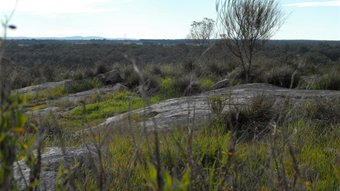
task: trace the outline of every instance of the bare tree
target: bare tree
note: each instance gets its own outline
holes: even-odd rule
[[[208,45],[210,40],[211,39],[212,39],[214,34],[215,28],[215,21],[212,19],[208,18],[204,18],[202,21],[196,22],[198,21],[193,21],[193,23],[191,25],[191,29],[188,38],[196,41],[200,45]]]
[[[249,82],[252,69],[257,51],[267,40],[271,38],[274,34],[281,26],[283,22],[283,15],[281,9],[277,0],[216,0],[217,22],[220,36],[223,40],[234,56],[238,58],[242,67],[246,81]]]

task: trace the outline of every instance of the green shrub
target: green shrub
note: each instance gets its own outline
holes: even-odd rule
[[[215,83],[214,82],[214,81],[209,78],[204,78],[200,79],[200,82],[203,89],[204,90],[206,91],[214,89],[213,88]]]
[[[97,64],[95,71],[95,75],[102,74],[103,74],[109,71],[109,67],[107,65],[103,64],[99,64],[98,66]]]
[[[177,93],[178,95],[177,91],[174,86],[174,82],[173,78],[169,77],[165,77],[160,80],[160,87],[161,89],[160,90],[162,95],[163,93],[164,97],[168,98],[176,95]]]
[[[312,86],[308,89],[317,90],[340,90],[340,75],[336,72],[331,72],[330,74],[326,74],[322,76],[320,80],[311,85]]]
[[[160,67],[157,65],[153,65],[151,70],[151,74],[154,75],[156,75],[163,76],[164,74]]]
[[[100,80],[96,79],[85,79],[87,80],[76,81],[68,82],[65,86],[65,91],[68,93],[76,93],[89,90],[94,88],[98,88],[103,86],[102,82]]]
[[[37,94],[29,95],[27,96],[27,100],[29,104],[43,102],[47,100],[54,99],[64,96],[69,92],[66,92],[64,86],[59,86],[51,89],[47,89],[36,93]]]
[[[340,99],[338,98],[339,99],[333,98],[335,99],[325,100],[327,99],[321,100],[316,100],[306,101],[299,109],[302,111],[300,112],[306,120],[309,120],[318,125],[324,127],[324,126],[328,126],[331,124],[335,124],[340,123]]]
[[[190,95],[194,95],[202,92],[203,91],[200,83],[194,79],[189,76],[184,76],[180,78],[175,78],[174,82],[173,83],[174,87],[179,93],[179,94],[187,96]]]
[[[271,131],[269,127],[269,122],[275,118],[277,113],[273,107],[275,99],[267,96],[263,96],[259,95],[251,99],[250,104],[248,105],[236,106],[226,113],[224,115],[224,120],[227,125],[229,129],[235,132],[237,137],[243,140],[257,139],[257,138],[261,137]]]
[[[184,72],[189,73],[195,70],[195,63],[193,61],[189,60],[189,61],[184,62],[182,66],[184,70]]]
[[[14,183],[13,174],[13,165],[17,158],[17,152],[22,144],[18,140],[21,133],[25,132],[24,125],[27,119],[22,110],[23,100],[15,96],[11,97],[6,97],[1,99],[0,114],[0,176],[0,190],[13,190],[16,184]]]
[[[231,69],[231,65],[229,65],[223,62],[213,62],[207,65],[207,71],[204,73],[208,74],[212,74],[218,76],[223,76],[227,75],[227,74]]]
[[[124,84],[128,87],[132,89],[139,86],[141,84],[140,80],[140,76],[134,71],[130,72],[132,73],[129,72],[127,73],[125,82]]]
[[[281,87],[290,88],[291,84],[293,89],[294,88],[298,85],[300,78],[299,74],[294,72],[296,70],[289,66],[283,66],[285,67],[274,68],[269,72],[265,72],[267,73],[263,74],[265,79],[264,80],[265,82]]]

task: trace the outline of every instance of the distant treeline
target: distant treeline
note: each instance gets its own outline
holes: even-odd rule
[[[128,40],[124,41],[100,40],[88,40],[84,41],[70,40],[8,40],[6,48],[6,58],[10,60],[19,66],[30,67],[43,64],[51,65],[51,64],[63,67],[68,67],[89,66],[97,64],[109,64],[124,63],[127,61],[126,57],[136,59],[141,63],[165,63],[180,62],[194,59],[200,56],[203,47],[195,46],[194,41],[182,40]],[[288,55],[306,55],[312,59],[316,59],[322,62],[327,62],[327,60],[335,61],[339,59],[340,55],[340,41],[317,41],[295,40],[275,40],[269,42],[262,53],[268,56],[280,54]],[[213,58],[226,56],[229,53],[215,40],[217,44],[208,55],[212,56]]]

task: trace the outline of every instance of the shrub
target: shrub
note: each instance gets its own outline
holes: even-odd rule
[[[228,112],[224,114],[224,120],[227,125],[228,129],[235,131],[237,137],[244,140],[248,140],[256,138],[261,137],[267,133],[270,132],[270,128],[268,128],[269,122],[276,117],[276,112],[273,107],[274,103],[274,99],[267,96],[263,96],[259,95],[251,99],[250,104],[248,105],[236,106]]]
[[[95,75],[102,74],[103,74],[109,71],[109,68],[104,64],[100,64],[96,66]]]
[[[0,107],[0,138],[1,136],[0,145],[0,190],[14,190],[15,186],[13,175],[13,166],[12,166],[17,159],[17,150],[23,145],[18,140],[20,136],[25,130],[23,127],[27,119],[25,115],[22,110],[23,100],[17,97],[0,97],[2,105]],[[3,90],[0,91],[3,93]]]
[[[156,75],[164,76],[162,75],[164,75],[162,71],[158,65],[153,65],[151,70],[151,74]]]
[[[200,79],[200,81],[201,85],[203,89],[203,90],[207,91],[208,90],[212,90],[215,83],[214,82],[214,81],[209,78],[204,78]]]
[[[125,85],[130,88],[134,88],[139,86],[140,84],[140,76],[135,72],[130,73],[127,77],[126,75]]]
[[[48,141],[51,141],[61,137],[63,133],[62,132],[62,128],[59,124],[57,120],[54,116],[50,116],[50,119],[46,118],[43,118],[41,119],[39,124],[39,128],[42,128],[42,131],[44,135],[44,139]]]
[[[201,83],[199,83],[193,79],[187,76],[180,78],[176,78],[173,83],[174,88],[181,94],[186,96],[188,95],[192,95],[203,92],[202,91],[202,88],[200,84]]]
[[[147,93],[150,95],[159,91],[160,89],[160,85],[159,78],[152,76],[146,76],[145,86],[146,88]]]
[[[269,72],[267,72],[264,74],[265,82],[278,86],[287,88],[291,88],[290,87],[292,83],[292,88],[295,88],[298,84],[300,77],[296,72],[295,74],[295,69],[289,66],[283,66],[285,67],[274,68]],[[293,83],[292,81],[293,79]]]
[[[183,63],[183,68],[186,73],[189,73],[195,70],[195,65],[193,61],[190,60]]]
[[[325,100],[316,100],[306,101],[300,108],[302,115],[303,113],[303,117],[323,127],[327,126],[331,124],[335,124],[340,123],[340,99],[337,99],[333,98],[335,99]]]
[[[225,64],[227,63],[219,62],[212,62],[207,65],[207,69],[206,73],[209,74],[213,74],[219,76],[223,76],[227,75],[227,74],[231,69],[231,65]]]
[[[94,70],[89,68],[85,70],[83,75],[85,79],[86,78],[91,78],[95,76],[96,75],[94,71],[92,71]]]
[[[167,98],[177,96],[178,94],[178,93],[174,86],[174,82],[173,78],[169,77],[164,77],[166,78],[161,78],[160,81],[160,93],[161,93],[163,97]]]
[[[75,80],[80,80],[84,79],[84,75],[85,76],[83,71],[79,70],[77,70],[77,72],[76,70],[72,76],[72,79]]]
[[[82,81],[76,80],[78,81],[72,81],[65,84],[65,91],[68,93],[75,93],[89,90],[95,88],[102,87],[102,82],[100,80],[96,79],[88,79],[84,80],[80,80]]]
[[[310,88],[308,89],[319,90],[340,90],[340,77],[337,72],[331,72],[333,73],[323,75],[319,81],[312,84]]]

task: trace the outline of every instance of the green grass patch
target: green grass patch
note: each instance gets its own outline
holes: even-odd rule
[[[31,95],[27,95],[27,101],[28,105],[33,104],[35,104],[47,101],[48,100],[59,98],[64,96],[68,94],[67,93],[65,90],[64,86],[59,86],[57,87],[37,92],[36,94]]]
[[[205,77],[206,78],[201,78],[200,81],[201,85],[203,89],[203,90],[208,91],[208,90],[212,90],[215,83],[214,82],[212,79]]]
[[[100,80],[96,79],[84,79],[86,80],[77,81],[73,81],[69,83],[65,89],[67,93],[76,93],[85,91],[90,90],[95,88],[99,88],[103,86],[102,82]]]
[[[108,97],[108,99],[103,101],[99,101],[94,103],[86,104],[86,112],[84,113],[83,106],[79,106],[75,108],[65,116],[64,122],[67,126],[76,127],[80,125],[84,116],[86,116],[87,121],[91,123],[91,125],[97,124],[104,121],[106,119],[115,115],[129,111],[141,108],[146,106],[144,100],[140,97],[131,93],[132,92],[123,91],[117,93],[112,96]],[[149,104],[154,104],[159,102],[162,100],[162,96],[157,95],[149,98]]]

